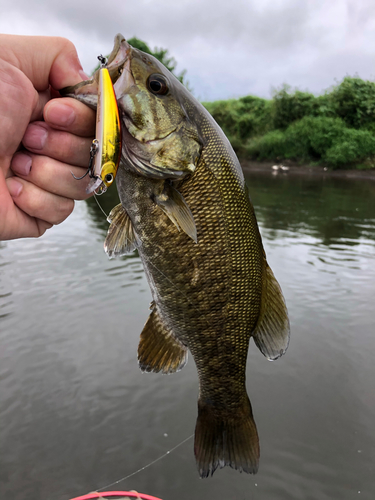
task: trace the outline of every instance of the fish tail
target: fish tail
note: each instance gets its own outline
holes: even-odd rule
[[[210,405],[198,400],[198,415],[195,432],[194,452],[200,476],[204,478],[212,475],[218,467],[229,466],[242,472],[255,474],[258,470],[260,450],[257,429],[253,416],[250,402],[247,396],[244,405],[232,415],[227,413],[223,416]]]

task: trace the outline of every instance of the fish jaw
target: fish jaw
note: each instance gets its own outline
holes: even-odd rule
[[[98,83],[93,76],[93,78],[82,82],[74,86],[62,88],[59,92],[62,97],[70,97],[75,99],[85,104],[92,109],[96,111],[97,107],[98,99]]]
[[[203,145],[198,127],[191,120],[181,102],[187,91],[177,79],[154,57],[130,46],[121,34],[115,37],[114,47],[108,59],[107,68],[111,78],[117,101],[122,125],[122,161],[132,170],[143,176],[158,179],[179,180],[193,173],[199,160]],[[98,104],[97,100],[99,76],[99,70],[94,73],[91,79],[61,90],[61,95],[74,98],[96,110]],[[165,83],[167,91],[160,95],[152,90],[150,83],[151,78],[162,79]]]
[[[107,66],[112,82],[114,85],[120,77],[124,70],[127,74],[129,71],[129,58],[132,48],[121,34],[117,34],[114,40],[114,47],[111,53],[108,57]],[[60,90],[60,94],[64,97],[71,97],[84,103],[92,109],[97,110],[97,99],[99,84],[99,68],[90,79],[79,83],[73,86],[66,87]],[[119,98],[115,88],[116,98]],[[122,85],[121,90],[124,89]]]

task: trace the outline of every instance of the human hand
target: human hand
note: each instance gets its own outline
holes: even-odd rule
[[[95,126],[95,113],[85,105],[75,100],[66,98],[49,99],[57,94],[56,90],[77,83],[85,78],[73,44],[66,39],[54,37],[26,37],[7,35],[0,35],[0,215],[0,240],[42,235],[48,228],[63,221],[73,211],[74,199],[83,199],[87,197],[85,190],[87,183],[83,181],[78,182],[71,175],[81,176],[88,167],[90,147]],[[20,150],[21,140],[25,149]]]

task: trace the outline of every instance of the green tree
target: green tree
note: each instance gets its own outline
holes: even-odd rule
[[[348,126],[355,128],[366,128],[375,131],[375,83],[370,81],[363,80],[358,77],[345,77],[341,83],[332,89],[329,95],[336,114],[346,122]]]

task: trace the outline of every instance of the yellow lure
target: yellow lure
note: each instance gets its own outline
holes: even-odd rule
[[[115,94],[112,82],[107,68],[103,67],[99,71],[98,103],[97,108],[96,133],[96,138],[93,142],[92,152],[94,149],[94,163],[90,177],[94,178],[88,187],[87,192],[95,192],[99,194],[103,193],[114,181],[118,168],[121,157],[121,131],[119,113]]]

